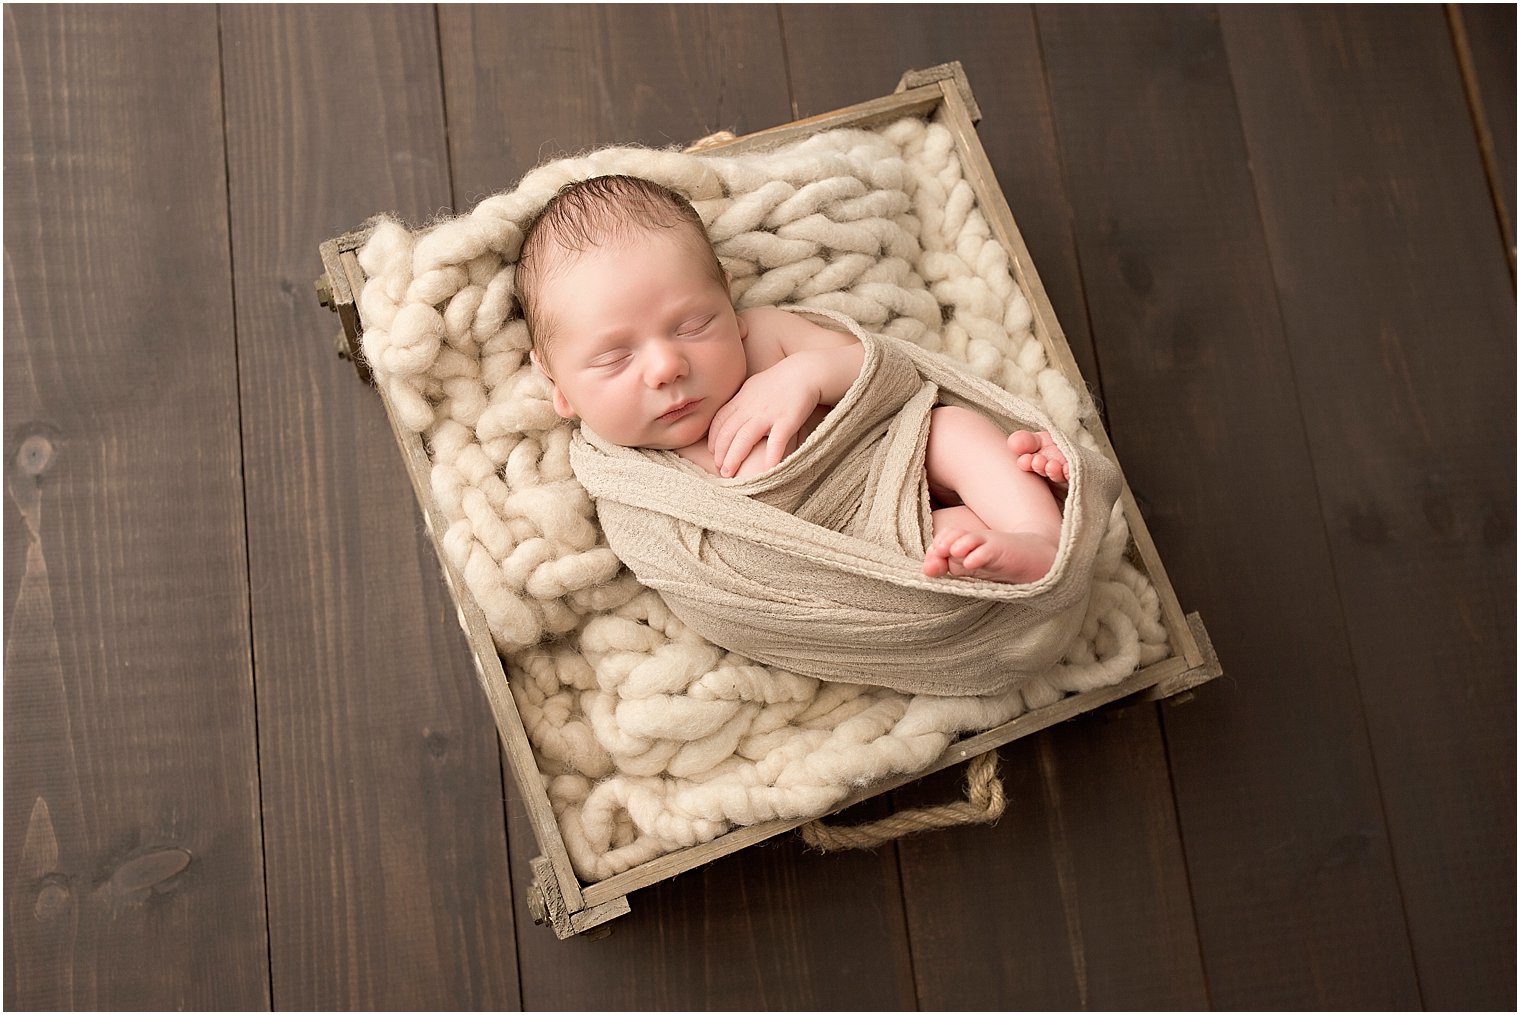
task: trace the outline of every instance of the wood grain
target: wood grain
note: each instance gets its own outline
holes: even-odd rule
[[[908,839],[899,845],[921,1007],[934,1008],[1196,1007],[1206,999],[1160,729],[1153,708],[1138,706],[1112,722],[1067,724],[1002,750],[1011,811],[994,829],[967,829]],[[783,9],[793,87],[803,115],[841,103],[861,81],[893,81],[906,69],[961,59],[984,116],[977,131],[1088,381],[1097,377],[1060,166],[1032,14],[1027,8],[895,5],[888,7],[799,7]],[[956,797],[958,774],[929,780],[915,791],[893,794],[899,808]],[[834,41],[845,36],[859,41],[842,53]],[[1100,817],[1090,804],[1101,800],[1113,809]],[[1115,826],[1133,831],[1133,838],[1115,839]],[[1086,765],[1062,764],[1068,755],[1084,758]]]
[[[1502,252],[1493,241],[1493,211],[1481,157],[1469,123],[1448,114],[1464,102],[1461,74],[1437,10],[1412,8],[1387,16],[1347,8],[1222,14],[1240,105],[1337,582],[1376,765],[1423,1001],[1432,1010],[1514,1007],[1515,776],[1514,297]]]
[[[1211,1002],[1222,1007],[1414,1006],[1419,1000],[1378,787],[1303,421],[1218,24],[1208,11],[1126,12],[1041,9],[1038,20],[1109,414],[1110,431],[1133,483],[1151,491],[1152,529],[1181,598],[1203,612],[1228,673],[1188,706],[1165,713],[1166,738]],[[1292,153],[1295,133],[1271,139]]]
[[[569,7],[443,9],[441,27],[455,193],[476,196],[506,188],[522,173],[551,155],[592,145],[633,142],[659,146],[686,143],[721,127],[743,133],[791,120],[775,11],[765,8]],[[891,853],[832,858],[804,856],[796,842],[752,849],[630,896],[632,913],[614,922],[607,940],[558,942],[545,930],[524,931],[519,940],[524,1007],[565,1006],[595,1010],[634,1008],[899,1008],[913,1003],[895,859]],[[510,821],[514,868],[536,851],[523,819]]]
[[[256,651],[274,1005],[300,1009],[493,1009],[519,1006],[496,732],[381,405],[327,341],[339,322],[311,297],[319,243],[383,209],[417,220],[451,204],[434,17],[426,7],[231,7],[223,10],[228,146]]]
[[[37,6],[5,8],[5,529],[5,781],[6,1007],[25,1009],[250,1009],[269,1005],[234,346],[215,12],[209,10]]]

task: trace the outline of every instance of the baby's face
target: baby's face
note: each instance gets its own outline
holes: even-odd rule
[[[743,326],[732,306],[728,291],[707,270],[694,240],[676,229],[660,229],[623,239],[589,252],[568,254],[570,262],[552,269],[541,291],[542,305],[551,327],[545,372],[552,378],[554,409],[567,419],[578,416],[605,439],[627,447],[677,449],[702,441],[716,412],[736,393],[747,377]]]

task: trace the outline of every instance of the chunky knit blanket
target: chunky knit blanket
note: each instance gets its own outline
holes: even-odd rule
[[[369,280],[360,296],[364,354],[403,426],[421,435],[432,459],[431,495],[450,524],[441,542],[485,614],[500,651],[573,863],[582,879],[598,880],[743,824],[823,814],[863,784],[925,768],[962,732],[989,728],[1068,694],[1111,684],[1168,654],[1155,591],[1127,558],[1128,529],[1116,508],[1094,554],[1092,596],[1063,660],[999,693],[948,698],[810,678],[721,650],[678,622],[656,593],[639,585],[611,551],[568,461],[574,428],[553,413],[547,384],[528,362],[529,339],[513,299],[513,270],[525,223],[565,182],[613,172],[644,176],[687,194],[708,226],[740,307],[792,304],[838,312],[868,328],[954,358],[970,372],[1041,406],[1056,428],[1084,447],[1096,447],[1083,426],[1092,406],[1049,362],[1031,331],[1031,310],[965,179],[946,127],[909,118],[875,131],[830,131],[782,149],[730,157],[615,147],[547,164],[466,214],[415,232],[382,218],[359,258]]]
[[[574,474],[596,501],[599,522],[618,557],[695,633],[754,661],[821,679],[875,684],[908,693],[982,695],[1004,691],[1057,662],[1085,618],[1096,554],[1120,490],[1119,471],[1103,456],[1054,435],[1068,457],[1071,473],[1057,555],[1048,575],[1021,586],[964,578],[926,578],[921,569],[932,531],[925,455],[932,408],[942,400],[969,403],[998,420],[1005,430],[1051,428],[1037,407],[958,369],[953,361],[889,336],[877,336],[836,317],[828,322],[854,333],[864,346],[863,366],[849,389],[805,441],[778,466],[745,480],[713,478],[672,452],[619,447],[583,425],[570,450]]]

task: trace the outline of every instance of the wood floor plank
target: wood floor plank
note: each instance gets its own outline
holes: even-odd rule
[[[1473,137],[1459,68],[1438,10],[1302,9],[1222,13],[1248,145],[1341,600],[1376,762],[1424,1005],[1437,1010],[1513,1008],[1515,1001],[1515,301],[1504,253],[1494,241],[1492,204],[1478,146]]]
[[[686,143],[718,128],[744,133],[791,120],[779,33],[773,8],[558,6],[443,9],[441,24],[455,191],[466,208],[479,196],[506,188],[530,167],[554,155],[602,144],[635,142],[657,146]],[[607,940],[558,942],[545,930],[522,931],[519,949],[524,1007],[597,1010],[764,1008],[911,1008],[914,998],[894,855],[889,851],[838,858],[806,855],[795,840],[750,849],[631,896],[632,913],[614,922]],[[514,811],[510,823],[514,869],[538,852],[522,813]]]
[[[1105,721],[1068,724],[1001,751],[1011,810],[997,826],[912,837],[899,845],[920,1005],[928,1009],[1200,1007],[1207,1001],[1160,727],[1153,707],[1143,705]],[[1096,387],[1099,367],[1093,355],[1066,198],[1032,12],[1023,6],[899,5],[887,6],[793,6],[783,9],[793,90],[800,115],[815,114],[892,88],[903,71],[958,59],[963,63],[983,116],[978,131],[1086,378]],[[899,807],[941,802],[959,794],[959,770],[894,795]]]
[[[1132,482],[1150,493],[1153,533],[1180,597],[1204,613],[1227,676],[1183,708],[1165,712],[1165,731],[1211,1003],[1220,1007],[1417,1007],[1420,1001],[1357,679],[1320,507],[1310,439],[1298,407],[1304,398],[1291,363],[1219,27],[1211,11],[1044,8],[1037,17],[1112,435]],[[1292,155],[1298,128],[1270,140]]]
[[[210,9],[8,5],[5,9],[5,605],[5,1005],[13,1009],[255,1009],[269,1006],[252,676],[216,17]]]
[[[463,209],[512,183],[538,163],[593,147],[630,142],[655,147],[683,146],[720,129],[742,134],[789,121],[785,77],[774,8],[764,5],[523,5],[509,11],[442,9],[440,21],[444,39],[449,123],[469,125],[470,134],[450,133],[454,177]]]
[[[496,732],[379,399],[332,350],[339,319],[317,305],[311,281],[322,271],[317,245],[382,210],[421,220],[451,204],[435,22],[429,7],[225,7],[223,11],[228,149],[257,673],[274,1005],[286,1009],[501,1009],[520,1005]]]

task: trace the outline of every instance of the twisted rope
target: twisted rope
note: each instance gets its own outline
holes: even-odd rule
[[[994,824],[1006,809],[1006,800],[1002,783],[997,774],[998,754],[994,749],[974,758],[968,763],[966,799],[897,813],[884,818],[852,826],[835,826],[818,819],[801,826],[799,832],[808,845],[826,852],[854,849],[869,849],[910,834],[972,824]]]

